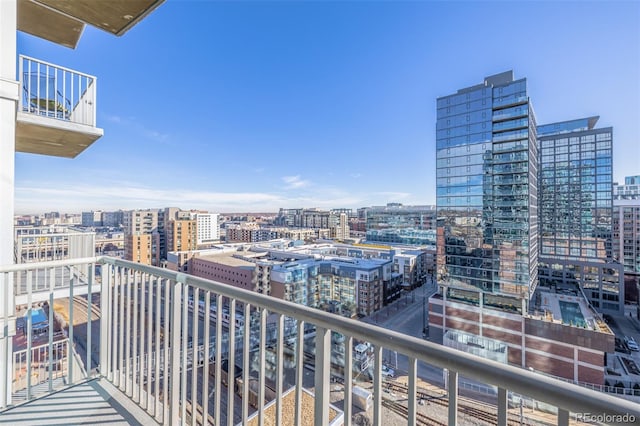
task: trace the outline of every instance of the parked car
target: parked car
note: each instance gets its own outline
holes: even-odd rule
[[[640,348],[636,342],[633,337],[625,337],[625,341],[629,349],[633,351],[640,351]]]

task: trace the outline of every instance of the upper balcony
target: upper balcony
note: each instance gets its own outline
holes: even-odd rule
[[[12,285],[23,275],[27,294],[26,304],[0,317],[0,324],[12,340],[14,350],[0,357],[0,424],[63,424],[125,422],[130,424],[301,425],[351,425],[354,417],[364,412],[375,424],[442,425],[470,424],[523,425],[523,404],[527,404],[525,421],[566,426],[584,420],[605,419],[603,424],[633,422],[640,418],[640,404],[470,354],[376,326],[186,274],[106,257],[94,257],[0,267],[0,289]],[[38,287],[39,271],[53,278],[58,268],[84,269],[89,290],[84,297],[76,294],[80,279],[77,275],[62,278],[68,285],[66,296],[53,295],[54,282],[48,303],[33,303],[33,289]],[[482,402],[469,399],[468,394],[482,389]],[[395,359],[394,371],[383,361]],[[434,371],[441,379],[433,381]]]
[[[60,157],[74,158],[103,135],[103,130],[96,126],[96,77],[20,55],[19,62],[20,95],[16,127],[16,151]]]

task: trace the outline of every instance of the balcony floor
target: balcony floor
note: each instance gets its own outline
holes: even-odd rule
[[[66,389],[6,411],[0,414],[0,424],[21,425],[74,425],[78,424],[109,425],[150,425],[158,423],[121,392],[106,380],[96,379]]]

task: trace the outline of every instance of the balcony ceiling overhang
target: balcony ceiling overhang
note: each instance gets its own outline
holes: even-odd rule
[[[18,111],[17,115],[15,151],[20,152],[68,158],[74,158],[81,153],[103,135],[103,129],[91,126],[43,117]]]
[[[18,19],[17,26],[19,30],[70,48],[75,48],[82,34],[85,24],[93,26],[118,36],[122,35],[164,2],[164,0],[37,0],[18,0]]]

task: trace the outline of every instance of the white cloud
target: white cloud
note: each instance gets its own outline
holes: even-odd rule
[[[286,189],[297,189],[309,186],[310,182],[306,180],[302,180],[299,175],[295,175],[297,176],[286,176],[282,177],[282,179],[287,185],[283,188]]]
[[[401,202],[405,204],[425,204],[409,192],[368,192],[364,190],[356,190],[352,191],[334,187],[313,185],[312,190],[308,189],[303,192],[291,191],[274,192],[240,191],[227,190],[227,192],[188,188],[152,188],[143,186],[136,182],[118,181],[109,181],[104,183],[88,184],[78,184],[71,182],[58,183],[50,182],[45,186],[35,182],[21,182],[15,189],[16,214],[32,214],[53,211],[72,213],[91,210],[103,210],[159,208],[170,206],[175,206],[185,209],[204,209],[214,212],[276,212],[281,208],[308,208],[315,207],[323,209],[338,208],[355,208],[376,205],[383,205],[389,202]],[[310,184],[296,176],[289,176],[286,182],[294,188],[299,188]]]
[[[280,196],[271,194],[244,192],[230,192],[196,191],[188,189],[152,189],[139,186],[115,185],[82,185],[69,184],[50,187],[28,186],[19,186],[15,188],[16,208],[16,213],[38,213],[44,211],[57,210],[65,212],[74,212],[93,209],[131,209],[160,207],[175,205],[186,209],[197,208],[204,208],[216,211],[277,211],[278,206],[284,203]]]

